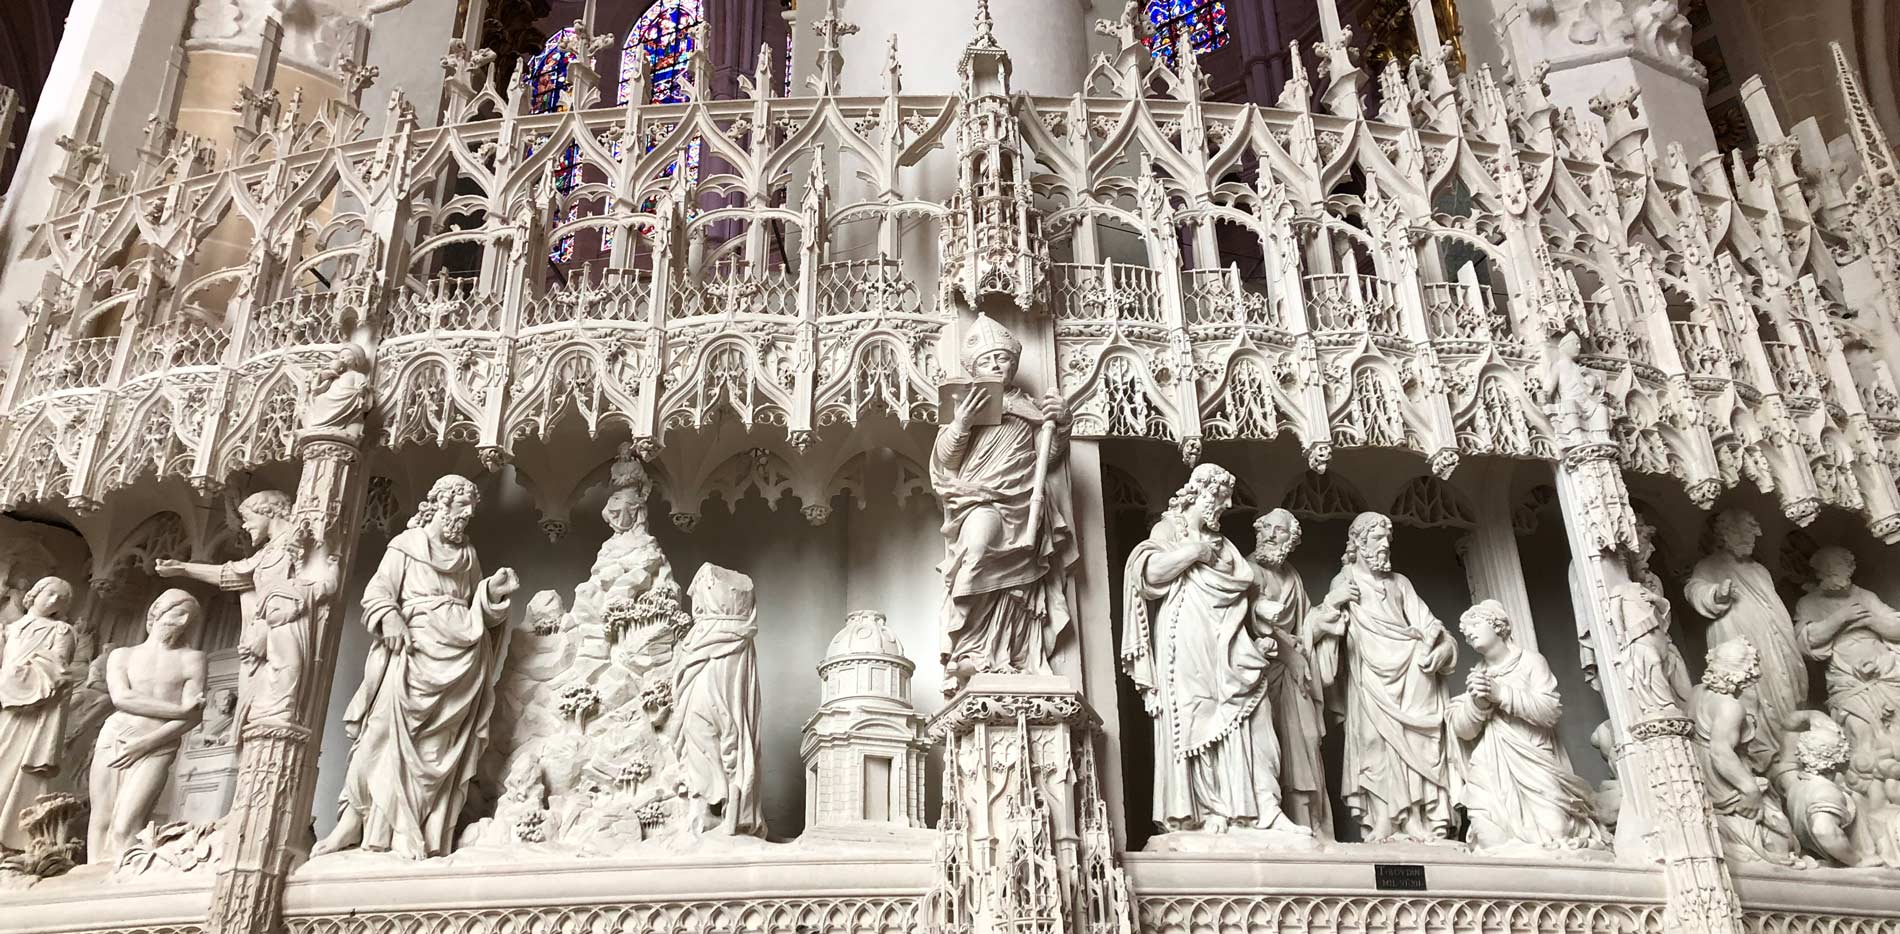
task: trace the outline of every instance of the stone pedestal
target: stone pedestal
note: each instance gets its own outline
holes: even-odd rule
[[[925,906],[929,930],[938,934],[1057,934],[1061,932],[1116,934],[1133,930],[1132,899],[1116,857],[1107,812],[1098,790],[1093,739],[1097,721],[1070,680],[1060,676],[977,674],[929,724],[929,736],[944,748],[944,790],[935,881]]]

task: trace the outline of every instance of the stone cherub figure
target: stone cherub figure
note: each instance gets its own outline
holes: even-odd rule
[[[1196,830],[1224,834],[1234,825],[1310,835],[1310,831],[1293,823],[1281,810],[1280,753],[1268,690],[1268,669],[1279,649],[1275,634],[1261,624],[1278,613],[1255,613],[1261,590],[1253,566],[1220,532],[1219,518],[1230,507],[1234,477],[1216,464],[1198,465],[1147,540],[1137,545],[1127,561],[1122,661],[1155,724],[1155,822],[1169,831]],[[1149,603],[1160,603],[1152,618]]]
[[[188,638],[204,617],[198,599],[181,589],[163,591],[150,607],[146,618],[147,634],[143,643],[113,650],[107,660],[108,687],[114,711],[99,729],[89,783],[92,810],[88,840],[88,861],[105,864],[128,845],[150,819],[185,738],[202,719],[207,671],[205,653],[188,646]]]
[[[342,815],[334,831],[313,850],[314,856],[354,846],[415,858],[448,854],[463,804],[487,740],[502,630],[519,579],[509,567],[484,577],[475,551],[468,541],[467,526],[481,497],[475,484],[452,473],[436,480],[405,532],[396,536],[363,593],[363,622],[377,637],[370,650],[362,685],[345,714],[345,728],[353,743],[345,779]]]
[[[961,362],[972,377],[1004,384],[1000,424],[975,424],[989,402],[989,389],[976,389],[965,396],[947,424],[939,429],[931,457],[931,481],[945,512],[946,560],[942,567],[946,584],[942,623],[946,691],[953,693],[973,674],[990,671],[1048,673],[1055,643],[1071,622],[1063,587],[1068,569],[1079,557],[1069,519],[1048,492],[1051,470],[1067,456],[1071,415],[1059,391],[1036,399],[1014,384],[1022,345],[1008,330],[986,315],[977,316],[961,345]]]
[[[57,577],[45,577],[28,589],[23,599],[24,615],[0,627],[0,848],[23,851],[32,843],[21,813],[34,805],[40,795],[51,792],[61,771],[67,695],[71,686],[75,642],[73,626],[64,618],[72,599],[72,585]]]
[[[1555,676],[1543,656],[1516,640],[1512,622],[1498,601],[1486,600],[1468,610],[1460,619],[1461,631],[1481,660],[1467,677],[1467,691],[1452,700],[1447,721],[1463,746],[1464,779],[1458,800],[1467,813],[1469,842],[1480,849],[1523,846],[1549,850],[1602,849],[1608,843],[1593,814],[1592,790],[1574,773],[1556,736],[1562,706]]]
[[[1789,715],[1798,708],[1808,695],[1808,674],[1796,639],[1795,626],[1768,569],[1752,558],[1762,528],[1750,513],[1732,508],[1715,516],[1712,527],[1717,550],[1697,563],[1683,590],[1693,609],[1711,621],[1707,642],[1712,648],[1733,640],[1747,638],[1756,650],[1760,672],[1755,691],[1762,715],[1761,729],[1770,741],[1778,738]]]
[[[1391,569],[1392,522],[1378,513],[1362,513],[1350,524],[1342,568],[1313,618],[1320,634],[1343,649],[1346,711],[1341,795],[1367,841],[1402,839],[1425,841],[1449,839],[1455,821],[1445,719],[1448,699],[1445,679],[1456,663],[1456,648],[1444,626],[1432,613],[1407,577]]]

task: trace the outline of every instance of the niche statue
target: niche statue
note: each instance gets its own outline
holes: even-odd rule
[[[1263,624],[1277,617],[1279,607],[1262,608],[1260,583],[1251,564],[1219,531],[1219,518],[1230,507],[1234,477],[1219,466],[1202,463],[1193,472],[1147,540],[1136,546],[1126,565],[1127,617],[1123,632],[1123,666],[1140,691],[1148,714],[1155,719],[1155,822],[1169,831],[1198,830],[1219,834],[1237,826],[1310,835],[1311,831],[1295,824],[1281,811],[1280,752],[1268,690],[1268,670],[1279,650],[1276,634]],[[1149,602],[1160,602],[1151,619]]]
[[[161,594],[147,611],[147,636],[141,644],[112,650],[107,661],[108,688],[114,710],[99,731],[91,769],[90,790],[92,811],[88,839],[88,860],[93,863],[108,862],[131,843],[140,829],[149,821],[184,740],[202,718],[207,667],[204,653],[186,646],[188,638],[204,614],[195,596],[174,588]]]
[[[931,481],[945,512],[946,561],[942,567],[946,584],[942,623],[946,692],[954,693],[970,675],[984,671],[1048,673],[1055,642],[1070,623],[1063,584],[1067,569],[1078,557],[1071,525],[1047,494],[1050,470],[1067,455],[1071,415],[1058,392],[1036,399],[1014,384],[1022,345],[1007,329],[985,315],[978,315],[961,346],[961,362],[974,379],[1003,384],[999,423],[977,424],[993,389],[973,388],[938,433],[931,457]]]
[[[467,525],[481,496],[468,479],[450,474],[435,482],[406,531],[394,538],[363,595],[363,622],[377,639],[371,647],[362,684],[345,715],[345,732],[353,739],[339,824],[313,851],[313,856],[355,846],[415,859],[448,854],[467,791],[481,757],[492,707],[501,628],[519,581],[507,567],[484,579],[474,548],[467,542]]]
[[[45,577],[33,585],[23,599],[26,614],[0,627],[0,847],[23,852],[33,843],[23,813],[49,792],[60,773],[62,745],[75,644],[74,628],[64,619],[72,597],[71,585],[57,577]]]

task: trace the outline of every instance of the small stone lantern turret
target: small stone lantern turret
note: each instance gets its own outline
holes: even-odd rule
[[[925,828],[925,721],[910,702],[910,681],[914,668],[880,612],[851,612],[843,629],[835,636],[818,668],[821,679],[821,704],[804,728],[801,754],[806,770],[806,829]]]

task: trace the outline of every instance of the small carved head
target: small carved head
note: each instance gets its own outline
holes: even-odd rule
[[[1818,715],[1810,719],[1808,729],[1801,733],[1796,745],[1796,756],[1801,771],[1814,775],[1829,776],[1839,771],[1851,760],[1852,746],[1844,732],[1832,719]]]
[[[261,545],[272,538],[273,529],[280,523],[288,523],[292,518],[293,502],[289,494],[276,490],[263,490],[252,494],[239,505],[238,514],[246,534],[253,542]]]
[[[1565,330],[1559,338],[1558,342],[1559,358],[1566,360],[1575,360],[1581,353],[1582,348],[1580,335],[1574,330]]]
[[[1289,510],[1277,508],[1255,520],[1256,544],[1252,559],[1265,566],[1277,567],[1283,564],[1301,541],[1302,531],[1297,519]]]
[[[1851,589],[1856,566],[1855,556],[1848,549],[1838,546],[1827,546],[1816,551],[1809,562],[1816,576],[1816,588],[1827,593],[1841,593]]]
[[[967,333],[961,345],[960,361],[972,377],[983,379],[1000,379],[1006,384],[1013,381],[1022,351],[1021,342],[1006,328],[987,315],[979,314]]]
[[[1495,646],[1509,643],[1513,623],[1499,601],[1487,599],[1469,608],[1460,617],[1460,629],[1469,644],[1482,655]]]
[[[1343,564],[1352,565],[1363,561],[1366,566],[1377,572],[1389,572],[1391,568],[1390,554],[1392,535],[1392,524],[1390,518],[1378,513],[1367,512],[1357,515],[1349,527],[1347,545],[1343,557]]]
[[[148,639],[158,642],[168,647],[177,647],[183,644],[191,631],[202,618],[202,608],[196,597],[181,589],[173,588],[165,591],[156,598],[148,610],[146,620]]]
[[[23,602],[28,612],[38,617],[54,619],[63,618],[70,605],[73,592],[71,584],[56,575],[40,578],[28,591]]]
[[[1634,570],[1639,577],[1642,572],[1648,569],[1656,550],[1655,541],[1657,531],[1655,527],[1639,518],[1636,525],[1635,562]]]
[[[1746,558],[1753,554],[1756,545],[1761,535],[1761,528],[1758,521],[1747,511],[1739,509],[1729,509],[1718,514],[1713,521],[1713,530],[1717,546],[1740,558]]]
[[[332,361],[331,372],[338,375],[348,372],[369,373],[370,361],[367,351],[362,347],[354,343],[348,343],[341,347]]]
[[[409,524],[411,528],[428,528],[451,545],[465,543],[467,526],[475,508],[480,502],[480,491],[473,482],[457,474],[446,474],[434,483]]]
[[[1194,468],[1188,481],[1171,499],[1169,510],[1189,522],[1195,530],[1218,532],[1220,516],[1230,508],[1235,479],[1231,473],[1216,464],[1204,463]]]
[[[1702,684],[1711,691],[1737,697],[1758,682],[1761,675],[1758,650],[1746,637],[1733,639],[1710,648],[1707,655],[1707,664]]]

